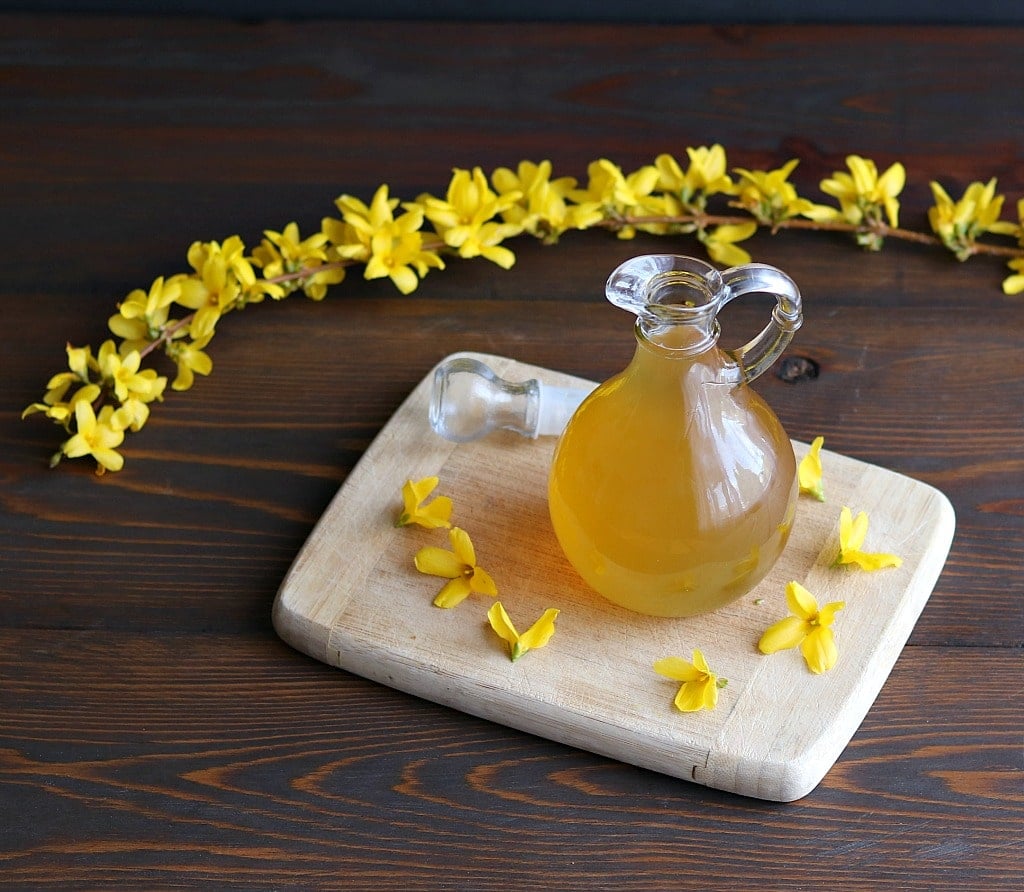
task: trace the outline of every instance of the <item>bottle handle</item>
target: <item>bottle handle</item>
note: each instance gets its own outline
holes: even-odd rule
[[[737,361],[744,380],[749,383],[765,372],[775,361],[790,342],[803,321],[801,296],[795,282],[781,270],[766,264],[752,263],[725,270],[721,274],[726,290],[721,305],[745,294],[754,293],[770,294],[776,298],[770,321],[756,337],[738,349],[728,351]]]

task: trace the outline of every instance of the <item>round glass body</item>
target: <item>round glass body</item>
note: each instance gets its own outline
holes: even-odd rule
[[[669,291],[663,281],[647,285],[647,298],[663,311],[638,315],[636,353],[626,369],[601,385],[583,401],[558,440],[549,477],[549,507],[554,530],[565,555],[589,586],[612,602],[633,611],[660,616],[686,616],[713,611],[749,591],[764,577],[784,549],[792,525],[797,493],[796,465],[791,442],[770,407],[746,385],[750,378],[738,357],[755,350],[755,341],[733,354],[718,349],[715,313],[723,301],[718,272],[698,261],[674,257]],[[699,275],[678,277],[680,260],[694,265]],[[758,364],[767,368],[769,356],[757,353]]]

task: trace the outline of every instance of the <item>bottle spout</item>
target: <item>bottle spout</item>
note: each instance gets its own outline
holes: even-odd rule
[[[651,343],[687,354],[697,353],[707,349],[716,342],[719,330],[716,318],[719,307],[727,298],[721,275],[714,267],[698,259],[677,255],[660,254],[639,256],[626,261],[613,271],[606,284],[606,297],[612,303],[637,315],[637,332]]]
[[[611,273],[606,283],[606,297],[613,304],[641,317],[667,322],[692,322],[704,315],[714,316],[723,292],[723,285],[720,273],[712,266],[699,259],[677,255],[658,254],[637,256],[623,263]]]

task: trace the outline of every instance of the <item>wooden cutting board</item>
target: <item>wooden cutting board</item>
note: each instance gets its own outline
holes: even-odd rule
[[[454,444],[436,435],[427,423],[432,371],[402,404],[348,477],[308,539],[280,587],[274,606],[274,624],[282,639],[318,660],[421,697],[525,731],[700,784],[762,799],[790,801],[810,793],[836,761],[883,686],[937,580],[952,541],[955,513],[939,490],[882,468],[823,450],[826,503],[801,496],[792,535],[777,565],[752,593],[711,615],[682,619],[651,618],[617,608],[589,591],[562,555],[549,522],[545,484],[555,439],[530,440],[506,431],[469,444]],[[501,600],[521,632],[551,606],[561,611],[551,643],[511,663],[506,646],[486,624],[491,598],[475,594],[451,611],[431,606],[443,580],[417,572],[412,557],[425,544],[449,548],[446,531],[395,526],[404,481],[439,475],[438,493],[453,497],[455,524],[470,532],[479,562],[495,579]],[[797,648],[765,657],[755,647],[764,629],[787,614],[783,592],[790,579],[802,582],[822,603],[846,601],[833,626],[840,654],[836,667],[819,677],[809,673]],[[673,654],[689,660],[694,648],[702,649],[713,671],[728,679],[715,710],[684,715],[672,706],[678,684],[654,673],[652,663]],[[842,505],[869,512],[870,524],[865,550],[897,552],[903,566],[874,572],[830,567],[838,548],[838,518]],[[500,357],[469,353],[509,380],[537,379],[558,386],[593,386],[588,382]],[[798,459],[808,447],[794,443]]]

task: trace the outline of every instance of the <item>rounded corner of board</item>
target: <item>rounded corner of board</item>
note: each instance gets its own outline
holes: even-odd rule
[[[318,660],[325,661],[325,655],[328,651],[328,642],[330,630],[312,620],[291,605],[288,590],[282,589],[278,593],[273,602],[271,617],[273,627],[277,635],[292,648]]]

